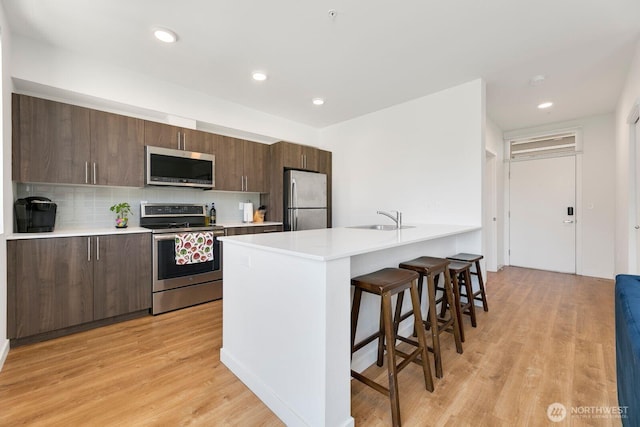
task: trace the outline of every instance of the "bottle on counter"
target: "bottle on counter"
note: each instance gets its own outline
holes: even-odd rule
[[[215,205],[213,202],[209,213],[209,219],[210,225],[212,225],[216,224],[216,212]]]
[[[205,216],[204,220],[205,226],[209,226],[210,224],[210,220],[208,204],[205,204]]]

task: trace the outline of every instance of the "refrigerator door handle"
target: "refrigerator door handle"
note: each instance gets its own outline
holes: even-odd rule
[[[298,209],[295,209],[294,216],[294,231],[297,231],[298,229]]]
[[[297,197],[296,180],[291,178],[290,198],[289,203],[289,207],[297,208]],[[291,227],[291,231],[296,231],[297,226],[296,221],[297,220],[296,215],[292,209],[290,210],[291,214],[290,223]]]
[[[299,207],[297,201],[297,193],[296,180],[292,178],[291,183],[291,196],[290,205],[295,208]]]

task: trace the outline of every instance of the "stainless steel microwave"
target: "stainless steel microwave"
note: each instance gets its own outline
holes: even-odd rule
[[[211,154],[201,153],[150,146],[145,146],[145,185],[173,186],[210,189],[215,188],[215,156]]]

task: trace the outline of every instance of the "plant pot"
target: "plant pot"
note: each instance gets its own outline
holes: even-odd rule
[[[128,218],[116,218],[116,228],[127,228],[128,222]]]

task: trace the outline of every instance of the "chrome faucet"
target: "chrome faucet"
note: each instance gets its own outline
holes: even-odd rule
[[[377,214],[380,214],[388,217],[392,219],[396,224],[396,228],[398,229],[402,228],[402,213],[399,211],[393,211],[391,212],[395,212],[395,216],[387,212],[381,211],[377,211]]]

